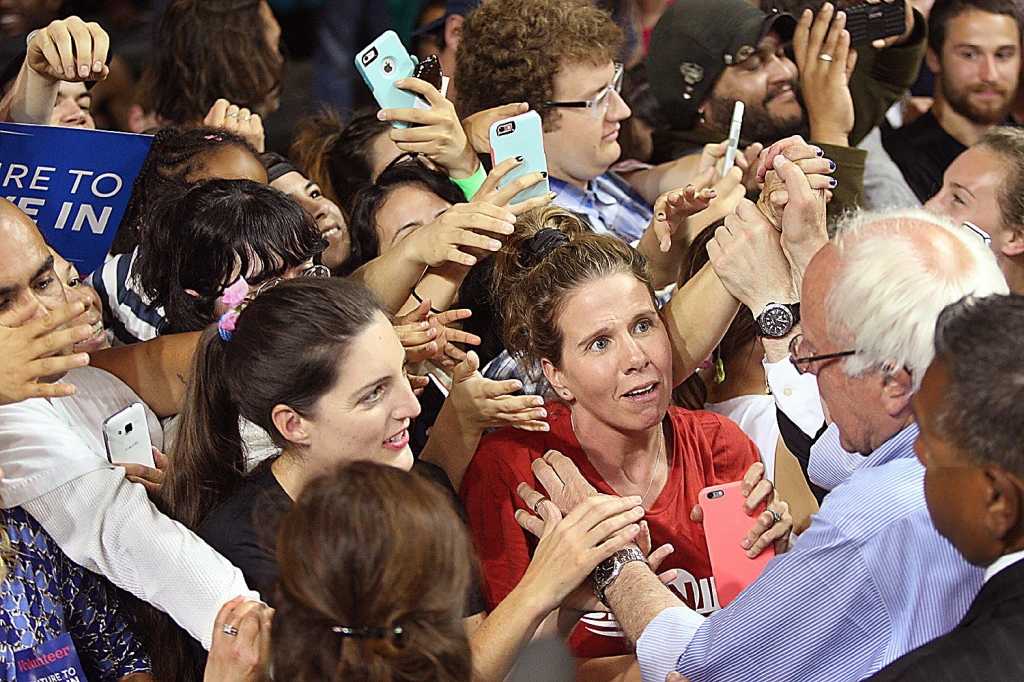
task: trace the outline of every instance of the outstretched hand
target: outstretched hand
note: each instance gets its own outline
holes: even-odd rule
[[[27,47],[26,62],[33,71],[49,79],[57,81],[80,82],[90,80],[104,80],[109,74],[109,68],[106,64],[109,52],[109,37],[99,24],[92,22],[85,22],[75,15],[64,19],[54,21],[34,34]]]
[[[0,326],[0,350],[5,358],[0,376],[0,404],[8,404],[31,398],[56,398],[75,394],[75,387],[71,384],[44,382],[40,383],[40,379],[62,375],[74,368],[86,366],[90,361],[87,352],[64,355],[59,353],[92,336],[92,327],[81,325],[68,328],[62,328],[84,312],[85,304],[78,301],[54,310],[27,324],[17,327]]]

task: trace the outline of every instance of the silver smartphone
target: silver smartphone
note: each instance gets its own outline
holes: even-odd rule
[[[151,442],[145,410],[141,403],[136,402],[109,417],[102,425],[108,460],[112,463],[136,463],[155,468]]]

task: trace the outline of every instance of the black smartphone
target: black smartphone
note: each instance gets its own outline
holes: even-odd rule
[[[900,35],[906,31],[906,0],[897,0],[890,2],[869,3],[864,0],[842,0],[837,2],[836,9],[846,12],[846,29],[850,34],[852,47],[870,44],[874,41]]]
[[[442,86],[442,70],[438,59],[434,54],[417,63],[412,76],[430,83],[436,89],[440,91]]]

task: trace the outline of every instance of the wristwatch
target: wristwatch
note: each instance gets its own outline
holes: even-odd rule
[[[759,337],[780,338],[786,336],[800,320],[800,303],[783,303],[769,302],[761,313],[756,317],[757,333]]]
[[[625,564],[636,561],[647,563],[646,557],[636,546],[625,548],[616,552],[611,556],[600,563],[593,572],[594,590],[596,595],[604,605],[608,606],[605,596],[605,592],[618,576]]]

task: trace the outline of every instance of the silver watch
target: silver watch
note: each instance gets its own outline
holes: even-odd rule
[[[605,592],[618,576],[625,564],[636,561],[647,563],[646,557],[636,546],[625,548],[616,552],[610,557],[601,562],[595,569],[593,573],[594,589],[596,595],[604,605],[608,606],[605,596]]]

